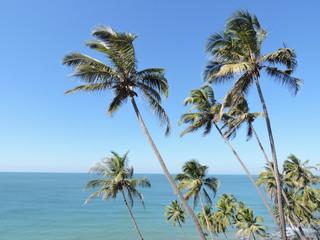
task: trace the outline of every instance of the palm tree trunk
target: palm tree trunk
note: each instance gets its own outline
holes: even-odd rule
[[[131,210],[127,202],[124,191],[123,189],[121,190],[124,202],[128,210],[130,216],[132,220],[136,231],[141,240],[143,240],[143,238],[136,223]]]
[[[280,221],[281,233],[281,239],[285,240],[287,239],[286,232],[286,226],[285,222],[283,206],[282,199],[283,199],[281,191],[282,187],[279,170],[278,168],[278,164],[276,152],[273,135],[272,132],[271,125],[267,109],[265,102],[257,75],[255,74],[254,73],[255,81],[260,99],[265,116],[266,124],[269,138],[270,146],[272,154],[272,158],[274,163],[274,175],[276,182],[277,188],[278,208]]]
[[[282,190],[282,195],[286,203],[293,218],[295,223],[298,228],[301,235],[301,239],[304,240],[306,239],[306,237],[302,228],[300,222],[298,218],[294,212],[284,191],[282,187],[281,192]],[[275,175],[274,170],[269,160],[257,134],[253,126],[250,123],[250,127],[255,136],[256,139],[261,150],[268,165],[273,174],[274,175]]]
[[[288,222],[292,230],[299,239],[301,239],[301,238],[298,232],[296,231],[295,227],[292,222],[288,219]]]
[[[252,183],[255,187],[264,203],[268,211],[272,217],[274,222],[278,228],[280,227],[278,222],[275,216],[274,215],[272,210],[269,204],[261,190],[257,185],[255,180],[253,178],[249,171],[246,167],[244,163],[242,161],[239,156],[234,149],[230,143],[227,139],[223,134],[215,122],[214,124],[215,126],[221,136],[224,140],[227,145],[228,145],[230,149],[233,153],[243,168],[250,179]]]
[[[204,205],[203,202],[201,193],[199,194],[200,196],[200,201],[203,213],[206,221],[207,229],[209,231],[211,239],[214,240],[212,232],[211,225],[209,223],[208,217],[205,211]]]
[[[178,188],[172,177],[169,172],[162,157],[159,152],[154,143],[144,122],[142,118],[139,110],[133,97],[129,96],[138,119],[143,131],[147,138],[159,162],[161,166],[163,171],[172,187],[187,211],[195,225],[202,240],[206,240],[206,238],[203,232],[198,220],[191,209],[187,203],[187,202]]]
[[[252,230],[251,231],[252,235],[254,240],[256,240],[255,236]]]

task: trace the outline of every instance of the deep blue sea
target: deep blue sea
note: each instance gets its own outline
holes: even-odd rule
[[[94,199],[86,205],[82,205],[92,191],[83,191],[83,188],[88,180],[97,178],[93,175],[82,173],[0,173],[0,240],[104,240],[131,240],[139,239],[136,234],[133,225],[120,195],[116,200],[103,201],[99,198]],[[146,209],[136,200],[133,208],[133,212],[142,234],[146,240],[179,240],[186,239],[179,227],[173,227],[171,223],[166,223],[164,215],[166,206],[176,198],[164,175],[160,174],[137,174],[136,177],[147,176],[151,182],[152,187],[147,189],[139,189],[144,197]],[[262,215],[265,220],[264,224],[275,230],[271,218],[268,213],[248,177],[244,175],[213,175],[220,180],[221,184],[216,195],[227,193],[232,193],[235,197],[254,209],[256,215]],[[199,239],[196,231],[190,219],[187,219],[187,223],[183,226],[189,240]],[[235,230],[230,229],[229,239],[236,239]],[[221,240],[226,237],[220,236]]]

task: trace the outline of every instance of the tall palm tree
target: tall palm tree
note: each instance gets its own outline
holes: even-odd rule
[[[132,213],[131,208],[133,205],[134,196],[135,197],[139,198],[144,207],[144,202],[141,193],[135,187],[150,187],[151,185],[149,181],[146,177],[139,179],[132,179],[134,172],[132,167],[128,165],[128,157],[127,159],[128,152],[121,157],[116,152],[112,152],[113,156],[102,160],[90,168],[89,172],[98,174],[100,176],[105,179],[98,179],[90,180],[85,187],[85,189],[92,188],[98,188],[100,189],[89,196],[85,203],[86,204],[93,198],[97,196],[102,196],[102,200],[106,200],[110,198],[116,198],[118,193],[121,192],[123,199],[125,205],[133,222],[135,229],[140,239],[143,240],[143,238],[140,232],[137,224]],[[127,196],[129,200],[129,205],[128,203]]]
[[[154,112],[160,121],[160,124],[166,124],[166,134],[170,133],[170,124],[169,119],[161,105],[162,96],[166,98],[168,94],[168,85],[162,68],[150,68],[139,71],[137,69],[137,61],[134,48],[133,43],[137,36],[130,33],[124,33],[115,31],[109,27],[101,25],[94,29],[92,34],[96,39],[85,44],[92,49],[103,53],[107,57],[109,65],[105,64],[98,60],[83,54],[77,52],[73,52],[66,55],[63,60],[63,64],[74,68],[75,72],[72,76],[80,78],[85,84],[67,91],[66,94],[82,91],[87,92],[99,92],[109,90],[113,91],[114,97],[107,109],[107,113],[111,115],[115,112],[129,99],[131,102],[140,124],[168,180],[192,219],[199,233],[202,240],[206,240],[201,228],[199,222],[176,185],[167,168],[164,161],[157,148],[143,120],[135,100],[139,93]]]
[[[269,138],[274,166],[278,198],[282,200],[281,191],[281,183],[274,140],[271,127],[270,119],[260,84],[260,77],[263,71],[281,84],[286,86],[296,94],[300,88],[301,80],[291,76],[292,73],[297,64],[294,50],[284,47],[274,52],[262,55],[261,50],[261,46],[267,34],[266,30],[262,28],[256,16],[251,14],[247,11],[243,10],[235,12],[231,18],[226,21],[226,29],[221,33],[216,33],[211,36],[207,45],[206,50],[211,56],[210,61],[206,67],[204,74],[206,81],[213,83],[222,83],[234,78],[239,75],[234,84],[227,94],[230,95],[241,92],[245,94],[254,83],[256,85],[265,117]],[[282,239],[286,239],[285,223],[283,212],[282,201],[278,201],[281,227],[281,235]],[[278,66],[286,67],[282,71]]]
[[[179,181],[178,187],[180,190],[184,190],[188,191],[183,195],[186,200],[192,199],[193,203],[193,210],[199,200],[200,201],[201,207],[204,215],[206,219],[207,229],[209,232],[212,239],[213,237],[211,227],[205,212],[204,205],[205,207],[204,200],[211,206],[212,202],[211,198],[206,189],[207,189],[213,192],[213,198],[217,191],[219,184],[219,180],[214,177],[207,177],[208,166],[202,165],[196,160],[190,160],[185,163],[182,168],[183,173],[177,174],[175,178],[176,181]]]
[[[182,136],[187,133],[196,131],[204,127],[204,135],[208,135],[214,126],[230,149],[248,176],[250,180],[258,192],[265,205],[273,219],[274,223],[279,227],[278,223],[269,204],[264,195],[260,189],[257,185],[254,179],[245,165],[235,150],[230,143],[225,135],[223,134],[218,125],[218,117],[221,110],[221,105],[216,101],[214,97],[214,93],[211,87],[206,85],[197,90],[191,90],[190,97],[186,98],[184,102],[185,105],[194,104],[189,109],[187,113],[183,114],[181,117],[180,123],[191,124],[179,135]],[[227,115],[223,115],[222,118],[222,119]],[[226,117],[229,119],[229,116]]]
[[[186,238],[186,235],[182,227],[182,224],[180,223],[185,223],[185,219],[186,215],[182,205],[176,200],[171,202],[170,206],[166,206],[166,208],[167,212],[165,213],[166,221],[172,221],[174,226],[176,227],[178,225],[181,229]]]
[[[253,238],[255,240],[255,234],[259,236],[261,238],[263,238],[265,234],[265,230],[267,227],[259,223],[263,222],[263,218],[260,216],[254,217],[254,212],[251,208],[247,207],[243,207],[237,214],[237,223],[235,224],[240,230],[237,232],[239,235],[248,237],[248,239],[252,239]]]
[[[231,118],[226,121],[226,123],[223,127],[227,127],[227,131],[224,133],[227,138],[235,137],[238,129],[240,128],[242,124],[247,123],[247,141],[254,135],[262,153],[265,159],[270,171],[268,174],[271,174],[271,177],[275,175],[274,172],[273,163],[270,162],[264,149],[259,138],[257,133],[254,128],[253,125],[254,120],[259,116],[265,116],[261,113],[249,113],[249,107],[247,102],[242,93],[232,95],[231,97],[230,94],[226,100],[225,98],[225,106],[230,108],[227,115]],[[300,233],[300,235],[296,232],[297,236],[303,240],[306,239],[305,234],[301,226],[299,217],[295,213],[292,208],[288,198],[285,193],[284,189],[281,189],[283,198],[288,208],[293,220],[295,223]],[[233,101],[234,98],[237,98],[237,101]],[[291,222],[288,223],[292,226]],[[273,189],[276,190],[276,187]],[[295,231],[295,229],[292,230]]]

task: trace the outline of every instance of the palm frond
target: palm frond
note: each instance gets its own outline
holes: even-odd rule
[[[90,47],[90,48],[106,54],[108,55],[112,52],[109,51],[109,47],[108,46],[104,41],[97,39],[93,40],[92,40],[85,43],[86,46]]]
[[[202,190],[204,198],[206,202],[209,206],[212,206],[212,202],[211,198],[207,192],[205,188],[202,189]],[[215,196],[215,193],[214,194]]]
[[[141,92],[143,92],[143,95],[146,100],[147,101],[149,106],[153,111],[157,117],[160,123],[160,126],[166,125],[166,129],[165,134],[167,137],[170,133],[171,129],[169,117],[167,115],[165,111],[157,100],[148,92],[145,89],[141,88]]]
[[[107,113],[111,115],[119,109],[122,105],[123,104],[124,104],[127,99],[128,95],[125,93],[119,93],[117,94],[116,94],[114,98],[112,100],[109,106],[108,105]]]
[[[281,64],[287,67],[287,69],[291,69],[293,70],[296,68],[297,64],[296,56],[295,51],[289,48],[281,48],[274,52],[267,54],[263,55],[259,60],[260,63],[263,63],[265,61],[273,65],[280,64]]]
[[[100,25],[92,31],[92,35],[97,38],[104,42],[108,48],[108,57],[113,63],[117,68],[121,69],[127,73],[132,73],[136,66],[136,61],[134,48],[132,42],[137,36],[130,33],[124,33],[115,31],[110,27]]]
[[[94,67],[89,65],[85,65],[85,66],[78,67],[75,73],[71,74],[70,76],[74,77],[78,77],[83,81],[87,83],[103,83],[109,86],[118,82],[119,80],[119,75],[114,69],[110,68],[103,69]]]
[[[150,88],[157,89],[158,92],[166,98],[168,97],[168,84],[167,80],[164,75],[164,70],[162,69],[146,69],[142,71],[135,74],[138,76],[136,77],[140,79],[143,84],[149,86]]]
[[[82,66],[90,66],[95,67],[95,68],[104,70],[110,68],[98,60],[87,55],[82,54],[77,52],[72,52],[68,54],[63,58],[62,63],[65,65],[70,66],[77,70],[77,68],[81,67]]]
[[[70,94],[76,92],[82,92],[80,91],[87,92],[96,92],[103,91],[110,86],[108,83],[95,83],[91,84],[78,86],[65,92],[64,94]]]
[[[96,179],[94,180],[90,180],[86,185],[84,188],[84,190],[91,188],[101,187],[106,186],[110,184],[110,180],[106,180]]]
[[[88,197],[84,203],[85,206],[90,200],[91,200],[95,197],[100,195],[102,194],[106,191],[108,191],[108,188],[103,188],[99,190],[100,191],[95,192]]]
[[[279,83],[283,86],[287,87],[294,95],[296,95],[300,89],[302,82],[303,84],[302,80],[291,76],[291,70],[279,70],[278,68],[274,67],[266,67],[266,72],[271,76],[272,76],[275,81]]]

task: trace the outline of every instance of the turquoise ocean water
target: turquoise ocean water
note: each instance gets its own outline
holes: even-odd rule
[[[102,201],[99,197],[86,205],[82,204],[91,192],[82,190],[88,180],[93,179],[93,175],[81,173],[0,173],[0,240],[94,240],[98,239],[117,240],[134,240],[138,238],[120,195],[117,200]],[[140,189],[144,197],[146,207],[145,211],[136,199],[133,209],[134,215],[142,233],[146,240],[181,240],[186,238],[178,227],[173,227],[171,223],[166,223],[164,215],[166,206],[176,198],[164,175],[160,174],[137,174],[136,177],[146,176],[150,179],[152,187],[148,189]],[[254,209],[256,214],[263,216],[265,220],[264,224],[270,227],[271,231],[275,231],[272,220],[247,176],[241,175],[215,175],[221,182],[217,195],[225,193],[231,193],[239,200],[243,201]],[[189,240],[199,239],[190,219],[187,219],[184,229]],[[230,228],[229,239],[238,239]],[[220,239],[226,239],[221,234]]]

